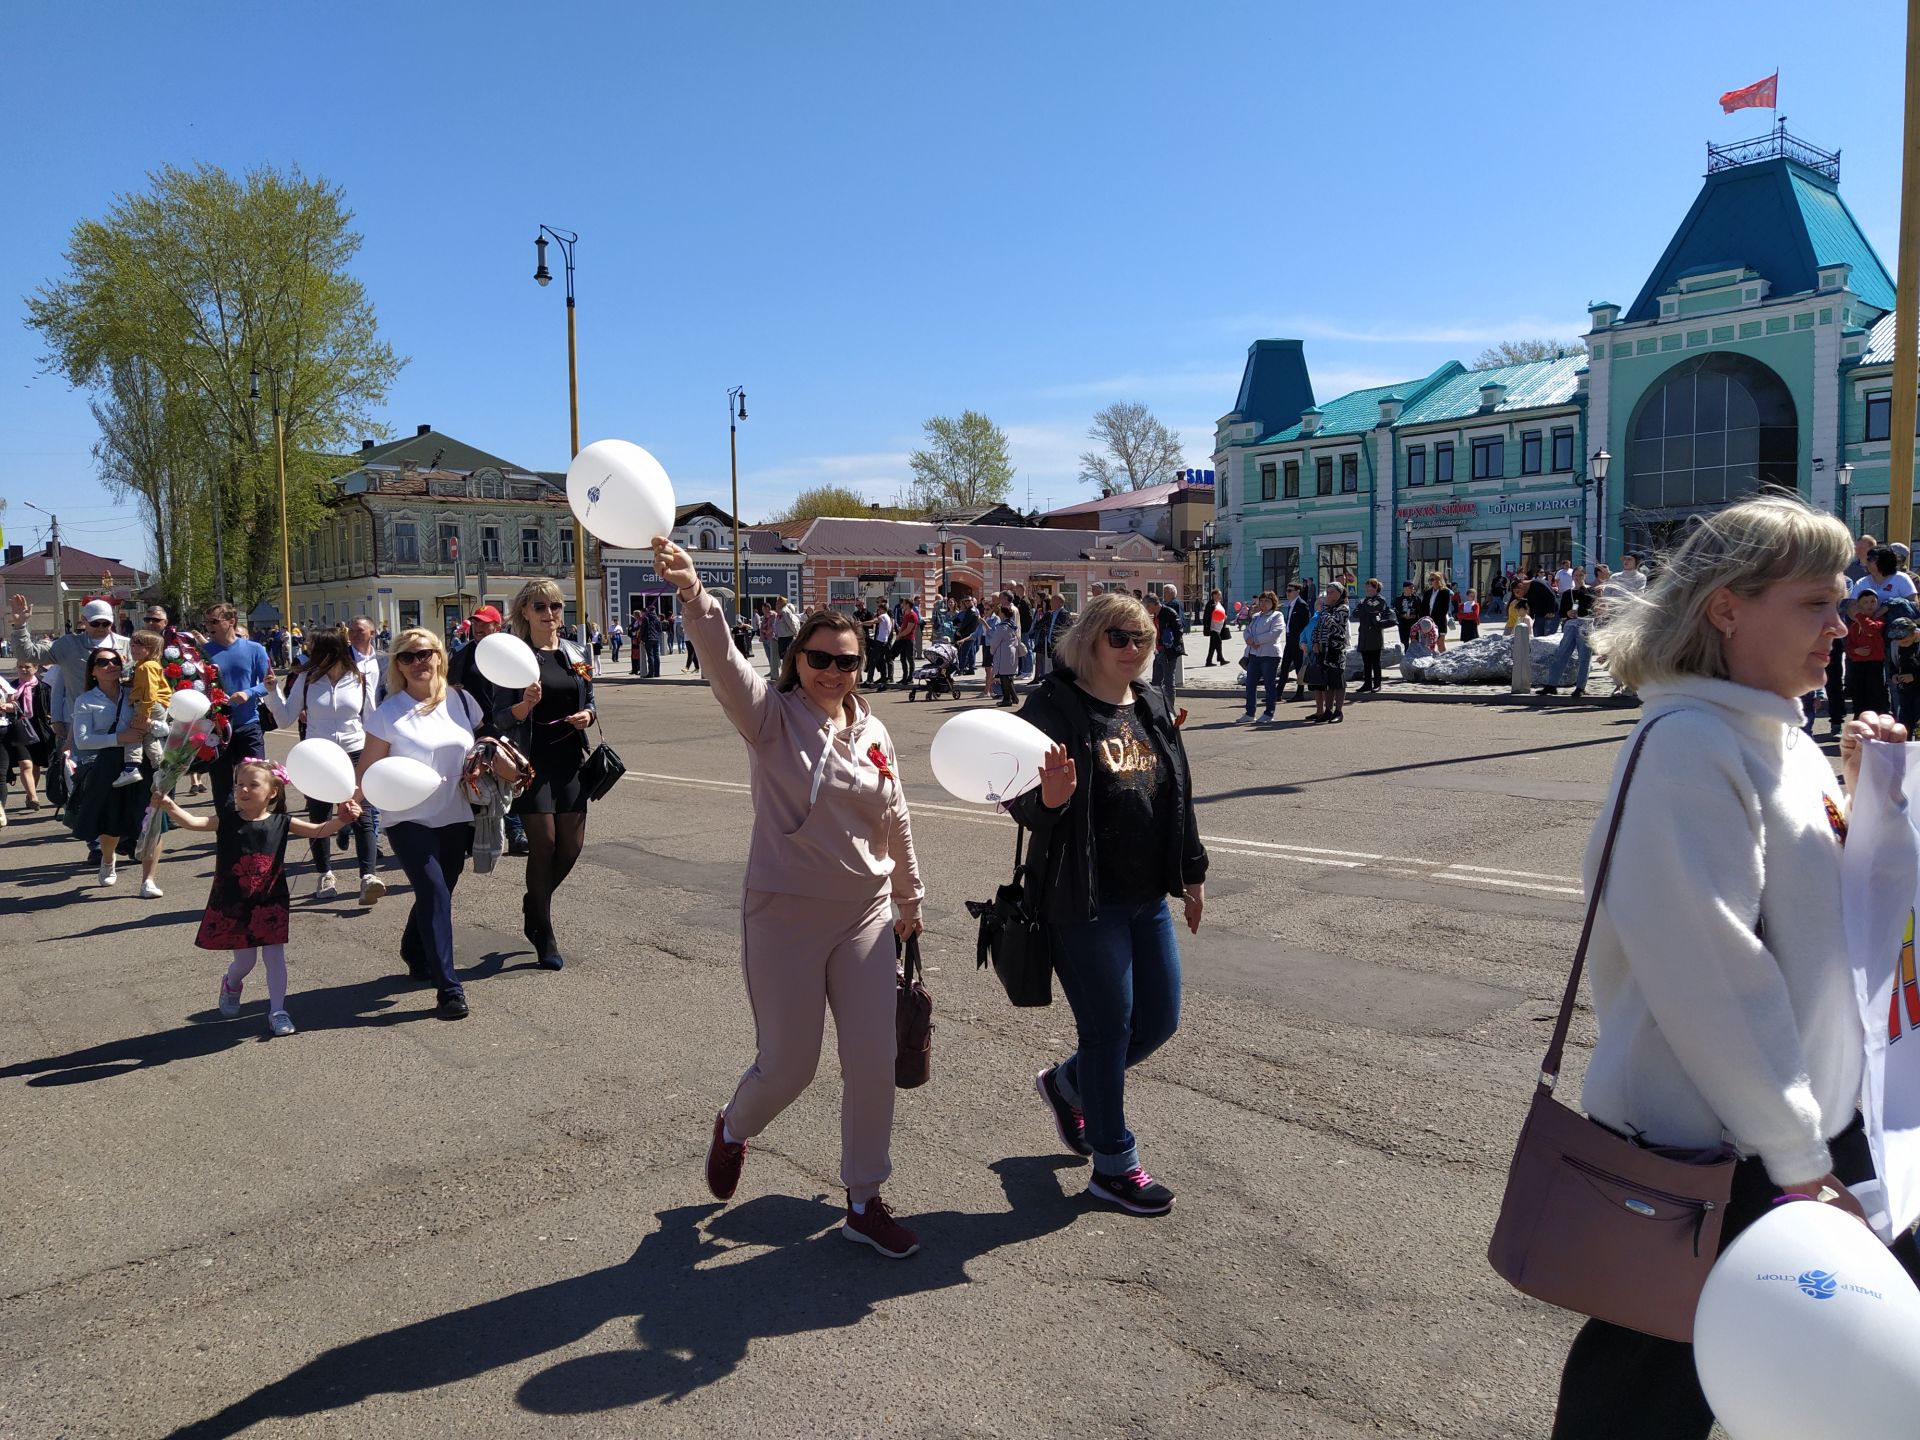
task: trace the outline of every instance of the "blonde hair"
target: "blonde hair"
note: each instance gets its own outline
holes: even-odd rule
[[[1605,611],[1593,634],[1593,650],[1606,662],[1615,682],[1634,689],[1690,675],[1726,678],[1723,635],[1708,619],[1708,604],[1721,588],[1748,600],[1776,584],[1827,580],[1837,583],[1853,554],[1853,540],[1843,523],[1788,494],[1771,494],[1739,503],[1700,519],[1677,548],[1660,556],[1656,574],[1640,595],[1610,593]]]
[[[540,578],[528,581],[516,594],[510,603],[507,618],[511,632],[523,640],[531,640],[530,626],[525,613],[525,605],[537,598],[560,601],[564,607],[564,595],[559,585],[551,579]]]
[[[129,638],[131,643],[146,647],[156,659],[161,654],[165,643],[162,635],[150,629],[136,630]]]
[[[1157,636],[1157,627],[1142,602],[1122,592],[1109,592],[1092,598],[1070,628],[1054,643],[1056,662],[1077,674],[1088,674],[1093,664],[1095,647],[1102,642],[1107,628],[1119,628],[1149,635],[1149,654]]]
[[[402,652],[424,648],[434,650],[438,662],[433,669],[428,698],[417,705],[417,713],[430,713],[444,702],[446,691],[447,656],[441,638],[426,628],[414,627],[403,630],[392,642],[385,686],[390,694],[408,693],[408,675],[399,658]]]

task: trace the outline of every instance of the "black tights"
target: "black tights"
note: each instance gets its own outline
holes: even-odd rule
[[[574,868],[583,847],[587,815],[583,813],[527,814],[522,816],[529,848],[526,873],[527,894],[526,903],[528,923],[537,925],[541,935],[551,942],[551,909],[553,895]]]

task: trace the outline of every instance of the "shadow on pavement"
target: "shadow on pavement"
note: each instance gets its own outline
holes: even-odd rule
[[[666,1209],[630,1258],[620,1263],[339,1346],[213,1416],[174,1431],[175,1440],[204,1440],[235,1435],[264,1420],[305,1416],[354,1405],[373,1396],[451,1385],[576,1343],[612,1320],[633,1315],[637,1347],[560,1361],[529,1378],[515,1394],[520,1407],[539,1414],[578,1415],[685,1397],[733,1372],[755,1340],[852,1326],[890,1299],[967,1283],[966,1263],[996,1250],[1056,1233],[1084,1212],[1081,1197],[1062,1193],[1056,1173],[1085,1163],[1064,1155],[1004,1159],[993,1164],[1011,1208],[983,1215],[946,1211],[908,1217],[924,1248],[906,1261],[889,1261],[838,1236],[839,1207],[819,1201],[770,1194],[728,1210],[712,1202]],[[774,1246],[739,1263],[705,1264],[741,1245]]]
[[[28,1086],[39,1087],[88,1083],[180,1061],[204,1058],[263,1038],[264,1000],[249,1000],[237,1018],[229,1021],[214,1008],[195,1013],[181,1026],[93,1046],[59,1055],[0,1065],[0,1080],[27,1077]],[[386,975],[357,983],[307,990],[297,989],[298,963],[293,970],[297,985],[289,991],[289,1007],[301,1032],[393,1025],[434,1018],[432,987],[415,984],[402,975]],[[506,955],[497,951],[459,972],[468,983],[504,972]],[[393,1010],[397,997],[416,994],[422,1001],[419,1009]],[[255,995],[264,994],[264,983],[257,970],[249,988]]]

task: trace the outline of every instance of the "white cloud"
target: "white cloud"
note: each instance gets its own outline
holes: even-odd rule
[[[1587,329],[1583,317],[1547,318],[1535,315],[1509,318],[1491,323],[1477,322],[1380,328],[1359,328],[1302,316],[1243,315],[1225,318],[1224,326],[1240,333],[1256,332],[1293,338],[1373,345],[1484,345],[1510,339],[1533,337],[1573,338]]]

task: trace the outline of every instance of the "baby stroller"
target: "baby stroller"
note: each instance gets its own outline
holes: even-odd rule
[[[921,665],[914,671],[907,698],[911,702],[922,689],[929,701],[940,697],[959,698],[953,676],[958,663],[958,651],[952,644],[935,643],[926,647]]]

